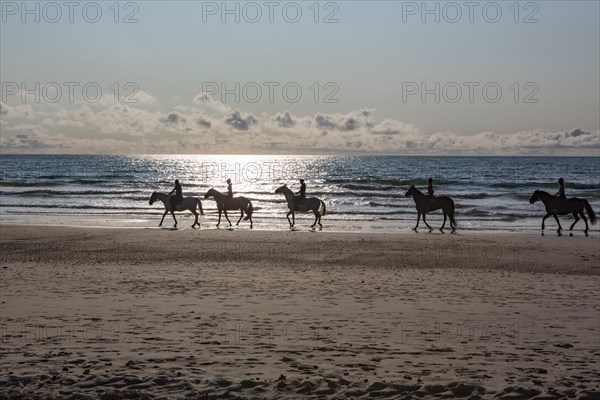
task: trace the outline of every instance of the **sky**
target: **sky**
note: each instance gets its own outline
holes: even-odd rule
[[[0,152],[8,153],[309,154],[362,153],[412,155],[565,155],[600,156],[600,1],[427,1],[228,1],[159,1],[51,2],[2,0],[0,28]]]

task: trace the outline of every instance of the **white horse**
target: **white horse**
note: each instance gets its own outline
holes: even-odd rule
[[[313,227],[318,223],[320,227],[322,227],[321,220],[321,216],[326,216],[326,206],[323,201],[315,197],[306,198],[298,203],[296,208],[296,197],[292,190],[285,185],[285,184],[274,191],[277,194],[284,194],[289,210],[286,216],[292,228],[295,224],[295,211],[304,212],[313,211],[315,216],[315,220],[311,227]],[[292,217],[292,222],[289,217],[291,213]]]
[[[158,200],[162,202],[165,208],[165,211],[160,222],[159,226],[162,226],[165,216],[170,212],[175,222],[175,227],[177,227],[177,221],[173,211],[180,212],[187,210],[191,211],[195,216],[195,221],[191,228],[195,228],[196,225],[200,226],[198,215],[204,215],[204,213],[200,199],[193,197],[186,197],[175,206],[175,210],[171,210],[171,195],[158,192],[153,192],[148,203],[151,205]],[[196,210],[197,206],[199,208],[200,214]]]

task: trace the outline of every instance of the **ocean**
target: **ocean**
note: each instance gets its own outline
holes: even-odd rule
[[[600,213],[600,157],[445,157],[340,155],[332,156],[214,156],[192,155],[0,155],[0,220],[4,223],[72,223],[89,226],[134,227],[156,227],[164,210],[160,202],[150,206],[148,200],[153,191],[169,192],[178,178],[183,185],[184,196],[200,197],[206,214],[202,221],[203,228],[214,228],[217,220],[215,201],[203,197],[209,188],[226,191],[226,178],[232,178],[234,194],[248,197],[253,202],[255,229],[287,229],[286,206],[283,196],[274,194],[275,189],[285,183],[294,190],[299,190],[298,179],[303,178],[307,184],[307,195],[321,198],[327,204],[327,214],[323,219],[324,230],[361,231],[409,231],[417,223],[413,199],[403,197],[411,183],[424,191],[429,177],[433,177],[436,195],[449,195],[455,202],[458,231],[498,231],[532,233],[539,231],[544,209],[541,203],[529,204],[529,199],[535,189],[556,193],[558,177],[565,177],[567,197],[587,198],[596,213]],[[303,230],[313,223],[312,214],[300,214],[296,224]],[[442,215],[439,211],[428,215],[428,222],[435,228],[441,225]],[[180,227],[188,227],[193,221],[186,213],[178,216]],[[574,220],[570,215],[561,218],[564,230]],[[553,218],[547,221],[547,231],[556,230]],[[575,228],[580,234],[585,224],[581,220]],[[598,225],[590,226],[592,234],[598,235]],[[172,225],[172,219],[167,216],[164,225]],[[242,221],[240,229],[248,228]]]

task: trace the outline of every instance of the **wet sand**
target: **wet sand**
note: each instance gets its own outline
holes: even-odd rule
[[[565,398],[598,398],[600,358],[600,244],[598,238],[585,237],[412,234],[380,234],[232,230],[106,229],[1,225],[1,307],[0,398],[244,398]]]

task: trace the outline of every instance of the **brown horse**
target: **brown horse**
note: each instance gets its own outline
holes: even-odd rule
[[[291,228],[293,228],[295,224],[295,212],[305,212],[312,211],[315,217],[315,221],[311,226],[313,229],[317,223],[322,229],[321,217],[326,215],[326,206],[324,202],[316,197],[312,197],[304,199],[298,204],[296,204],[296,197],[291,189],[289,189],[285,184],[275,190],[275,194],[282,194],[285,196],[289,211],[286,216]],[[292,214],[292,220],[288,217]]]
[[[448,216],[453,234],[456,229],[456,222],[454,216],[455,207],[452,199],[446,196],[440,196],[430,197],[424,194],[413,185],[412,184],[408,191],[406,192],[405,197],[413,197],[418,214],[417,223],[413,230],[417,231],[421,216],[423,216],[423,221],[431,232],[432,229],[426,221],[426,215],[427,213],[441,209],[443,213],[444,219],[443,224],[440,230],[442,233]]]
[[[241,210],[241,216],[236,224],[238,226],[244,215],[244,211],[248,215],[243,220],[249,220],[251,230],[253,227],[253,223],[252,219],[253,207],[251,201],[244,197],[234,197],[229,199],[226,194],[221,193],[213,188],[210,188],[204,196],[206,198],[213,197],[216,202],[219,214],[219,219],[217,225],[219,227],[221,220],[221,215],[223,212],[231,227],[231,222],[228,217],[227,210]]]
[[[545,220],[552,215],[555,219],[558,225],[558,229],[557,232],[559,236],[562,235],[562,227],[558,219],[557,215],[561,215],[572,214],[575,219],[569,230],[572,231],[574,226],[579,220],[578,214],[584,220],[586,227],[584,232],[586,236],[588,236],[589,226],[586,218],[584,214],[584,207],[593,226],[596,222],[596,216],[588,201],[584,199],[575,198],[563,199],[552,195],[544,191],[536,190],[531,197],[529,202],[532,204],[539,200],[543,201],[546,210],[546,214],[542,220],[542,235],[544,234],[545,224]]]

